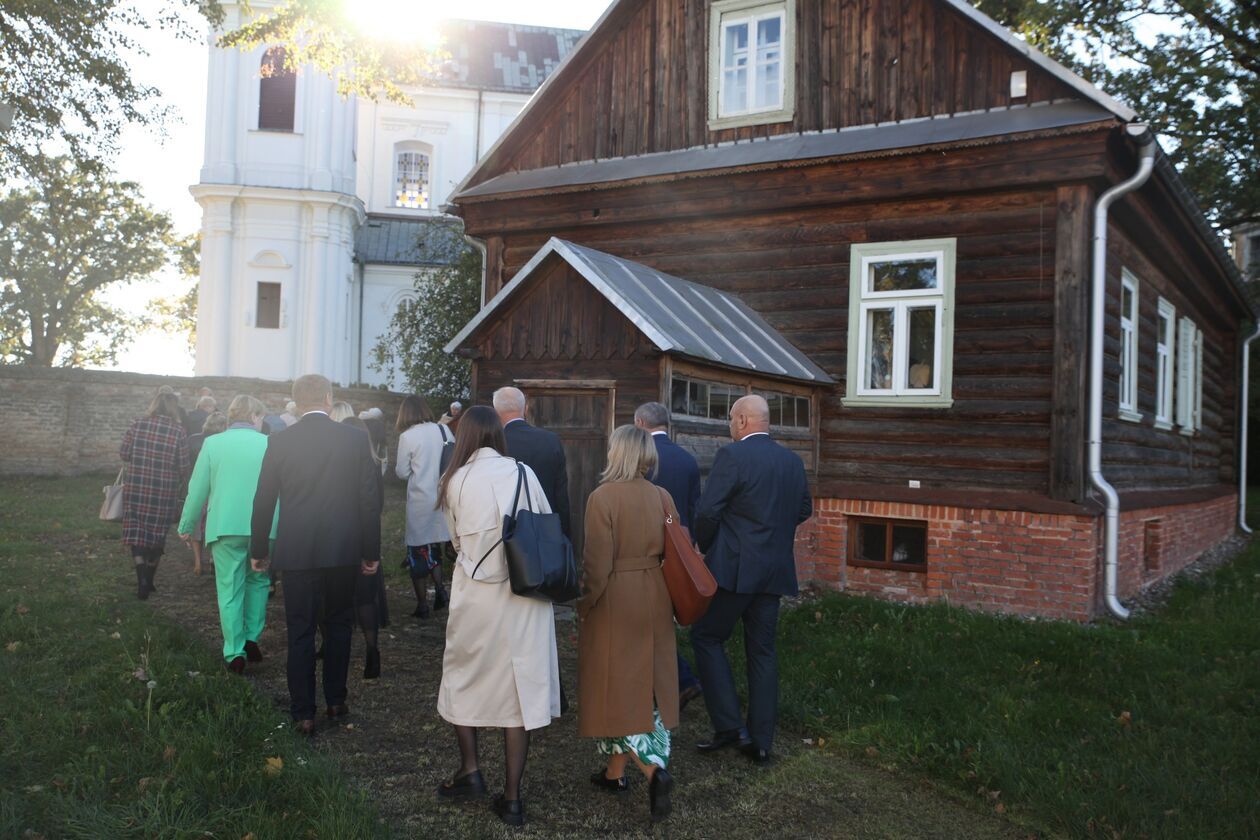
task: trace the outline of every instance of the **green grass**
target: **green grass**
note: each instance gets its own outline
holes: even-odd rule
[[[4,479],[0,485],[0,706],[0,837],[175,837],[340,838],[381,836],[386,832],[361,792],[350,787],[334,765],[296,740],[283,716],[247,682],[226,673],[216,651],[136,600],[123,583],[130,570],[117,542],[119,526],[98,521],[83,505],[97,503],[104,478]]]
[[[1165,608],[1127,623],[1086,626],[979,615],[943,606],[908,607],[834,594],[784,615],[780,636],[783,711],[799,728],[881,764],[928,777],[1034,825],[1079,837],[1255,838],[1260,833],[1260,548],[1254,544],[1237,560],[1200,582],[1179,582]]]

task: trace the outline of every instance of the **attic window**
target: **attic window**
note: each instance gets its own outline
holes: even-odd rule
[[[1026,98],[1028,91],[1027,71],[1023,70],[1011,72],[1010,81],[1010,95],[1011,99]]]
[[[768,2],[764,0],[719,0],[712,4],[710,26],[709,129],[788,122],[793,119],[795,92],[795,0]]]

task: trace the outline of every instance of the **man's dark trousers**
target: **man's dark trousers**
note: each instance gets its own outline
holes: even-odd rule
[[[740,706],[733,676],[723,650],[738,621],[743,620],[748,689],[748,709],[747,728],[755,747],[769,752],[772,746],[777,712],[778,678],[776,635],[780,596],[769,594],[737,594],[719,587],[704,616],[691,627],[691,639],[701,682],[704,687],[704,698],[714,729],[719,732],[739,729],[745,724],[740,719]]]
[[[291,700],[291,713],[294,720],[314,719],[316,715],[315,677],[316,629],[322,618],[324,630],[323,687],[326,704],[330,707],[346,704],[347,682],[354,618],[353,596],[355,588],[357,566],[348,565],[328,568],[284,570],[282,585],[288,637],[287,679]]]

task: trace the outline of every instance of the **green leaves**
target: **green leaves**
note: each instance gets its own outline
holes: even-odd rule
[[[447,266],[422,269],[415,277],[415,298],[401,304],[392,319],[389,327],[372,352],[374,369],[392,376],[396,370],[407,387],[419,394],[444,401],[467,398],[470,391],[470,362],[445,353],[444,346],[478,311],[480,303],[481,261],[479,253],[463,243],[462,228],[451,226],[437,235],[426,238],[424,246],[453,261]]]
[[[47,158],[32,164],[28,183],[0,196],[0,362],[42,365],[80,366],[110,362],[147,319],[104,304],[99,293],[107,287],[148,278],[168,263],[178,245],[169,215],[148,207],[135,183],[114,181],[100,166],[81,164],[69,158]]]
[[[1228,0],[976,0],[975,5],[1043,51],[1130,106],[1158,132],[1168,155],[1196,194],[1208,218],[1220,229],[1260,219],[1260,158],[1256,146],[1260,133],[1260,17],[1253,4]]]

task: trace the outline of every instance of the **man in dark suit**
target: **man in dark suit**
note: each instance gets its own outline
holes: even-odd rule
[[[316,708],[315,685],[315,631],[321,617],[324,624],[323,690],[330,719],[348,715],[346,683],[354,615],[353,598],[358,567],[365,575],[378,574],[380,554],[380,507],[377,494],[378,470],[371,456],[367,432],[329,419],[333,392],[327,378],[309,374],[296,380],[292,389],[300,421],[269,438],[253,503],[250,553],[255,571],[263,571],[269,563],[283,574],[283,591],[288,640],[287,676],[292,715],[303,735],[313,733]],[[280,509],[274,549],[268,541],[277,501]]]
[[[559,515],[563,532],[567,538],[570,534],[570,507],[565,452],[559,436],[550,431],[532,426],[525,421],[526,398],[522,391],[511,386],[498,389],[493,394],[492,403],[503,425],[509,456],[522,462],[533,470],[546,494],[553,511]]]
[[[185,428],[188,435],[202,434],[205,421],[217,408],[216,400],[208,393],[209,389],[203,388],[202,393],[197,402],[196,407],[185,415],[184,420]]]
[[[634,416],[634,425],[651,433],[658,456],[657,470],[648,478],[655,484],[669,492],[679,513],[680,523],[690,531],[700,493],[700,474],[698,464],[693,455],[670,439],[668,432],[669,416],[667,408],[659,402],[650,402],[637,407]],[[680,710],[702,693],[702,686],[684,656],[677,654]]]
[[[798,593],[793,549],[796,527],[812,515],[812,503],[801,458],[769,437],[769,408],[763,397],[751,395],[739,399],[730,409],[730,435],[735,442],[719,450],[697,507],[694,534],[719,587],[706,615],[692,626],[691,637],[714,731],[713,738],[696,746],[705,753],[737,744],[756,764],[767,764],[774,734],[778,695],[777,655],[775,645],[780,597]],[[748,684],[747,730],[742,728],[739,701],[724,646],[741,617],[743,621]]]

